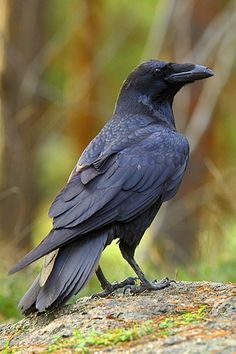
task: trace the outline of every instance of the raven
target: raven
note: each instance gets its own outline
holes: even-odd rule
[[[157,282],[148,281],[134,258],[135,250],[145,231],[150,225],[162,204],[174,196],[181,182],[189,157],[189,147],[187,139],[176,131],[172,105],[175,94],[186,84],[212,76],[213,71],[203,65],[169,63],[157,60],[150,60],[141,64],[131,72],[122,87],[112,117],[99,133],[90,143],[80,157],[65,187],[56,197],[49,210],[49,215],[53,220],[53,228],[38,246],[26,255],[9,271],[11,275],[45,255],[44,264],[42,270],[18,305],[23,313],[52,309],[63,304],[73,295],[79,292],[95,272],[104,291],[99,294],[104,297],[120,287],[131,286],[133,294],[148,290],[158,290],[170,285],[171,281],[167,278]],[[129,278],[119,283],[111,284],[105,277],[98,263],[102,252],[115,238],[119,238],[119,247],[123,257],[130,264],[141,283],[135,286],[135,278]]]

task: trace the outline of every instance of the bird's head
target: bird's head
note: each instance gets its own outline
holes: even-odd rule
[[[189,83],[207,78],[214,75],[213,71],[203,65],[199,65],[188,63],[182,64],[172,63],[156,60],[150,60],[141,64],[130,73],[124,84],[123,88],[126,89],[132,88],[141,94],[147,96],[154,101],[161,101],[169,99],[169,98],[173,100],[174,95],[185,85]]]

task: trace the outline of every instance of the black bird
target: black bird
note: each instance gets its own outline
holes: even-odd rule
[[[150,225],[162,204],[174,196],[181,182],[189,157],[189,147],[187,139],[176,131],[172,105],[175,94],[186,84],[212,76],[213,72],[203,65],[169,63],[156,60],[150,60],[141,64],[128,76],[121,89],[113,116],[83,152],[66,185],[53,202],[48,215],[53,218],[53,228],[42,242],[15,265],[9,272],[13,274],[46,254],[43,270],[18,304],[23,313],[52,309],[63,304],[73,295],[79,292],[95,271],[104,291],[99,296],[104,296],[121,287],[133,285],[132,292],[137,293],[147,289],[156,290],[169,286],[171,281],[167,278],[159,282],[149,282],[134,259],[135,250],[145,231]],[[125,260],[130,264],[140,281],[140,285],[135,285],[135,278],[129,278],[120,283],[112,284],[107,281],[99,265],[102,250],[118,237],[120,250]]]

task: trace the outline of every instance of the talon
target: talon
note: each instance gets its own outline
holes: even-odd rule
[[[177,283],[176,280],[172,279],[170,279],[167,277],[163,279],[159,282],[162,283],[163,283],[167,285],[167,286],[171,284],[171,283],[175,283],[176,284]]]
[[[124,294],[124,296],[129,289],[132,295],[132,285],[128,285],[124,287],[123,294]]]
[[[160,281],[155,280],[152,282],[147,281],[142,283],[138,286],[126,286],[124,290],[124,294],[129,288],[132,294],[132,295],[139,294],[147,290],[160,290],[170,286],[172,282],[176,283],[176,281],[174,280],[170,280],[169,278],[165,278]]]
[[[108,283],[107,287],[104,288],[104,291],[96,294],[92,295],[92,299],[93,298],[105,297],[111,294],[118,289],[124,288],[124,294],[127,289],[127,287],[135,286],[135,283],[138,278],[136,277],[128,277],[128,278],[120,282],[117,282],[113,284]]]

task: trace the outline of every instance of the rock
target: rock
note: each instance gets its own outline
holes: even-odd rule
[[[62,353],[84,352],[97,353],[211,353],[236,353],[236,304],[235,300],[236,288],[234,284],[227,284],[204,282],[178,282],[170,287],[156,292],[146,292],[137,296],[125,296],[117,294],[104,299],[97,299],[83,298],[73,305],[68,305],[49,313],[31,315],[15,324],[0,326],[0,351],[19,353],[43,353],[47,352]]]

